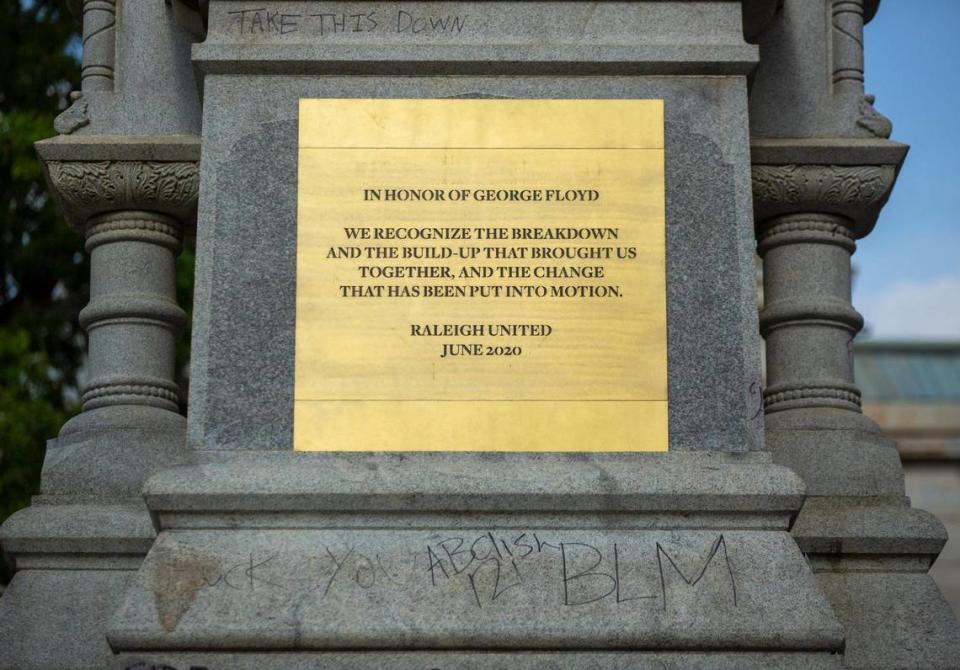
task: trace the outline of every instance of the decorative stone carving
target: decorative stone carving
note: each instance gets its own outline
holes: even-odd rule
[[[768,387],[764,392],[764,408],[767,413],[791,409],[814,407],[835,407],[859,412],[861,407],[861,392],[854,384],[844,384],[835,382],[829,385],[823,385],[804,383],[784,384]]]
[[[794,213],[815,212],[834,214],[846,217],[856,222],[857,237],[862,237],[871,227],[880,209],[886,201],[896,178],[896,167],[892,165],[793,165],[754,165],[752,169],[753,190],[756,220],[762,221],[771,217]]]
[[[195,222],[199,185],[198,156],[190,143],[176,140],[125,142],[109,137],[54,138],[39,148],[49,183],[69,223],[86,235],[86,249],[91,257],[91,300],[78,317],[88,336],[88,378],[82,397],[83,410],[125,407],[151,407],[177,413],[180,399],[175,379],[175,335],[188,325],[188,315],[177,305],[174,291],[175,259],[181,248],[184,227]],[[139,425],[136,411],[125,420],[129,426]]]
[[[753,168],[754,198],[762,202],[776,204],[796,204],[812,201],[821,202],[827,205],[849,205],[864,206],[876,203],[885,195],[893,176],[893,169],[889,166],[810,166],[792,165],[774,166],[760,165]]]
[[[810,240],[815,241],[821,241],[822,235],[826,234],[832,242],[846,248],[852,253],[855,249],[854,235],[847,226],[837,224],[826,221],[804,219],[800,220],[781,220],[772,225],[763,227],[758,234],[758,245],[762,247],[761,252],[774,246]]]
[[[81,400],[84,411],[114,405],[145,405],[176,412],[179,407],[179,390],[175,383],[160,378],[152,379],[138,378],[127,383],[119,382],[101,381],[89,384],[85,387]]]
[[[863,32],[865,23],[876,9],[876,3],[865,4],[864,0],[834,0],[831,15],[832,63],[832,83],[834,95],[840,97],[844,125],[849,122],[853,135],[887,138],[892,134],[892,123],[873,108],[875,98],[871,95],[864,95],[864,79]]]
[[[76,227],[82,227],[91,216],[111,211],[130,210],[146,210],[168,214],[182,220],[192,219],[198,195],[199,179],[197,163],[192,161],[163,162],[155,161],[66,161],[53,160],[45,162],[50,181],[59,198],[68,221]]]
[[[866,130],[872,135],[879,138],[886,139],[890,137],[893,128],[892,123],[889,119],[880,113],[874,108],[875,96],[871,95],[866,95],[861,102],[859,108],[859,117],[857,120],[857,125]]]
[[[98,219],[90,223],[86,230],[86,243],[85,248],[88,253],[102,244],[118,241],[127,241],[148,242],[168,248],[175,254],[181,252],[182,234],[180,225],[156,220],[149,218],[136,218],[136,214],[127,216],[121,220],[106,220]]]
[[[75,91],[70,93],[72,104],[54,119],[54,128],[56,132],[62,135],[70,134],[82,127],[87,126],[90,122],[87,102],[82,97],[82,93]]]

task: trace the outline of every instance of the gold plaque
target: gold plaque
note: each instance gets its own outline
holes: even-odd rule
[[[578,451],[665,451],[667,447],[667,389],[663,105],[660,100],[308,99],[300,101],[294,419],[294,448],[300,450]]]

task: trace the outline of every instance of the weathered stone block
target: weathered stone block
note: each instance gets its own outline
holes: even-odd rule
[[[4,670],[22,670],[27,667],[54,670],[98,669],[110,666],[112,653],[103,633],[108,619],[133,572],[126,570],[25,570],[17,573],[0,600],[0,667]]]
[[[418,530],[271,530],[173,531],[161,533],[111,624],[108,638],[117,650],[216,649],[221,647],[263,649],[407,648],[412,649],[551,649],[589,646],[630,649],[744,649],[837,650],[843,638],[798,549],[787,533],[744,531],[632,531],[517,528]]]

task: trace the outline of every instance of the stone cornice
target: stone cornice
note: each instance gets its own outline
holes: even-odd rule
[[[894,165],[898,168],[902,164],[909,149],[908,145],[891,140],[875,138],[780,138],[752,137],[751,142],[752,163],[770,165],[808,164],[861,165],[884,164]]]
[[[478,11],[485,3],[448,3],[464,11],[473,6],[478,17],[465,25],[465,34],[439,33],[426,41],[405,31],[401,39],[382,13],[375,27],[351,37],[329,33],[320,41],[321,20],[309,0],[293,0],[248,6],[249,17],[237,17],[237,4],[226,0],[209,0],[206,38],[192,47],[192,63],[201,75],[219,74],[366,75],[705,75],[750,75],[759,61],[759,48],[744,41],[740,3],[732,2],[568,2],[561,13],[549,3],[517,2],[486,3],[496,5],[496,11]],[[296,31],[249,31],[255,16],[262,22],[269,7],[272,12],[282,5],[291,13],[304,16]],[[755,6],[777,0],[748,0]],[[383,12],[391,3],[376,5]]]
[[[180,161],[199,161],[201,141],[197,135],[165,135],[161,136],[145,135],[94,135],[61,135],[36,142],[34,147],[42,160],[127,160]]]
[[[742,0],[742,10],[744,37],[749,42],[755,41],[783,6],[783,0]],[[179,24],[200,39],[205,39],[210,0],[167,0],[173,9],[175,17]],[[867,0],[865,11],[871,19],[879,0]],[[76,6],[74,13],[79,17],[81,0],[67,0],[71,7]]]

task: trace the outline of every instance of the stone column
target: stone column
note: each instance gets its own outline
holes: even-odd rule
[[[83,56],[81,76],[83,91],[112,91],[114,86],[115,54],[116,0],[83,0],[82,5],[83,42]]]
[[[854,382],[850,350],[853,338],[863,325],[863,319],[851,304],[851,273],[850,256],[856,249],[851,222],[843,217],[829,214],[807,213],[775,217],[763,223],[759,232],[758,251],[764,262],[764,306],[760,314],[761,333],[767,342],[767,383],[764,395],[764,407],[767,414],[793,409],[823,407],[841,409],[850,412],[860,412],[860,393]]]
[[[0,668],[114,667],[113,654],[102,633],[124,589],[155,539],[156,529],[139,491],[153,472],[187,461],[185,418],[178,412],[178,391],[174,383],[174,337],[187,319],[174,300],[174,261],[183,236],[194,226],[198,184],[200,102],[190,60],[191,37],[176,25],[168,1],[65,0],[83,27],[82,92],[71,93],[73,104],[53,122],[58,135],[36,143],[52,194],[71,227],[85,235],[91,259],[91,301],[79,318],[89,337],[89,355],[82,398],[83,411],[64,425],[56,438],[47,441],[39,495],[30,506],[11,515],[0,529],[0,545],[17,570],[0,603]]]
[[[832,0],[830,11],[830,31],[831,47],[830,58],[831,80],[830,94],[837,111],[836,122],[842,127],[846,126],[842,135],[890,138],[892,125],[888,119],[874,109],[875,96],[865,94],[864,75],[864,25],[876,10],[877,0]]]
[[[187,314],[177,305],[175,297],[175,258],[181,249],[182,227],[177,219],[157,212],[129,210],[102,214],[90,219],[86,228],[86,249],[91,256],[90,304],[80,313],[80,322],[88,335],[88,366],[90,375],[82,396],[83,410],[112,406],[143,405],[176,412],[179,406],[179,391],[175,381],[175,336],[186,324]]]
[[[851,303],[851,257],[858,241],[869,233],[893,185],[906,148],[893,142],[833,139],[829,146],[822,142],[755,141],[753,148],[753,180],[758,248],[764,267],[764,303],[759,316],[767,354],[767,386],[764,394],[766,443],[776,462],[789,467],[804,479],[808,496],[791,530],[845,631],[844,666],[856,668],[952,667],[960,646],[957,624],[928,572],[947,539],[943,527],[931,514],[911,508],[904,490],[902,469],[895,443],[861,412],[860,391],[854,378],[852,342],[864,321]],[[923,645],[913,646],[908,641],[923,638]],[[849,164],[818,162],[825,158]]]
[[[960,628],[927,571],[947,540],[943,527],[931,514],[912,508],[904,490],[903,472],[896,446],[860,409],[860,395],[853,372],[852,341],[864,322],[851,303],[850,257],[859,241],[871,232],[907,153],[907,146],[891,140],[892,123],[873,108],[874,96],[864,94],[863,26],[876,13],[880,0],[785,0],[772,27],[759,38],[762,60],[754,78],[751,102],[751,145],[756,235],[764,267],[764,305],[760,314],[761,333],[766,341],[768,383],[765,395],[765,442],[775,461],[794,470],[806,483],[807,499],[791,530],[845,631],[844,666],[860,668],[954,667],[960,650]]]
[[[831,12],[832,42],[832,82],[835,94],[849,93],[862,98],[864,91],[864,71],[863,48],[864,12],[863,0],[834,0]]]
[[[903,495],[902,475],[894,445],[861,410],[860,392],[854,380],[852,342],[864,321],[851,303],[851,256],[856,248],[856,239],[868,233],[893,184],[899,162],[868,165],[807,164],[758,164],[755,154],[753,172],[758,244],[764,271],[764,305],[760,314],[761,333],[766,340],[767,378],[764,401],[768,448],[785,464],[802,474],[812,495]],[[759,147],[761,160],[775,152]],[[803,156],[803,148],[796,148],[795,156]],[[855,150],[846,157],[857,159]]]
[[[88,473],[78,479],[88,486],[95,481],[99,492],[135,493],[146,471],[183,448],[186,421],[179,413],[180,397],[175,378],[175,337],[187,324],[187,315],[175,302],[175,259],[181,248],[184,227],[193,223],[198,192],[197,160],[71,160],[55,145],[41,148],[49,181],[71,225],[84,233],[91,260],[90,304],[80,313],[80,322],[88,336],[87,380],[82,395],[82,413],[63,426],[59,438],[51,443],[44,475],[44,493],[64,493],[78,485],[77,468],[94,468],[91,457],[77,458],[76,449],[57,448],[81,443],[96,451],[102,469],[105,458],[118,459],[106,474]],[[126,155],[184,152],[182,147],[146,148],[120,145]],[[186,148],[196,154],[195,144]]]

